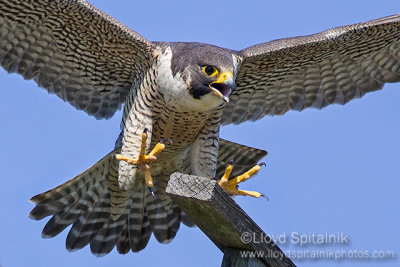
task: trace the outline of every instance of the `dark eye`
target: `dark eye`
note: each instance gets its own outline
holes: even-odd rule
[[[207,65],[209,66],[204,66],[202,69],[205,74],[210,77],[215,76],[218,72],[218,71],[215,67],[211,66]]]

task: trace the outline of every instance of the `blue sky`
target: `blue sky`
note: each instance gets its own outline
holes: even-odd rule
[[[237,201],[242,207],[266,233],[273,235],[344,233],[349,237],[350,244],[296,246],[293,239],[282,246],[282,250],[335,250],[357,251],[392,250],[400,256],[399,174],[400,128],[400,84],[385,85],[383,90],[369,94],[344,106],[334,105],[322,110],[309,109],[302,112],[290,112],[280,117],[267,117],[257,122],[221,128],[222,138],[268,150],[267,165],[257,177],[243,184],[241,188],[267,193],[270,200],[236,197]],[[99,258],[92,255],[88,247],[72,253],[65,250],[66,231],[52,239],[41,239],[41,231],[46,221],[32,221],[27,216],[33,205],[27,201],[32,196],[56,186],[86,169],[111,150],[119,131],[121,111],[109,120],[95,120],[39,88],[31,81],[25,81],[17,75],[9,75],[0,69],[0,165],[2,185],[0,189],[0,211],[2,215],[0,222],[0,266],[108,266],[112,265],[137,266],[219,266],[223,255],[200,230],[182,226],[175,240],[167,245],[158,244],[153,237],[145,250],[136,254],[119,255],[114,249],[109,255]],[[241,49],[251,45],[279,38],[310,34],[334,27],[373,19],[400,12],[398,0],[386,1],[257,1],[164,1],[160,0],[140,1],[98,1],[92,3],[152,41],[195,41],[209,43],[233,49]],[[300,266],[398,266],[399,259],[382,261],[372,260],[292,260]]]

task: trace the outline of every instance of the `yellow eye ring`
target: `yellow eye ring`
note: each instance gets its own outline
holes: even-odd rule
[[[207,65],[207,66],[202,67],[203,73],[210,77],[212,77],[218,74],[218,70],[213,66],[211,66]]]

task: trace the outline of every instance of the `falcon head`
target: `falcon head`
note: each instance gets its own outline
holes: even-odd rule
[[[177,105],[187,110],[195,110],[202,111],[209,110],[223,103],[229,101],[229,96],[235,88],[235,80],[236,66],[234,56],[229,50],[207,44],[195,43],[169,43],[161,59],[159,67],[159,76],[164,75],[160,84],[162,91],[168,102],[176,107]],[[171,75],[162,74],[167,72]],[[163,66],[163,60],[165,65],[169,66]]]

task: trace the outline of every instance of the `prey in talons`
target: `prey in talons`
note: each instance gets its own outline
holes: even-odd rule
[[[165,149],[165,142],[173,143],[170,139],[164,139],[157,143],[153,149],[150,153],[146,155],[146,144],[148,136],[147,133],[149,129],[145,128],[142,134],[141,145],[139,153],[137,159],[133,159],[128,157],[126,157],[120,154],[116,154],[115,157],[118,160],[126,161],[129,164],[133,165],[144,172],[146,185],[147,185],[152,195],[154,195],[153,186],[153,180],[151,175],[150,166],[151,168],[151,163],[157,159],[156,155]]]
[[[221,179],[220,179],[218,183],[228,194],[233,195],[239,195],[257,197],[255,198],[263,197],[267,199],[268,201],[268,197],[265,194],[254,191],[240,190],[238,188],[238,184],[243,182],[247,180],[253,175],[257,173],[261,168],[261,166],[266,165],[265,163],[260,163],[252,167],[251,169],[244,173],[232,179],[228,179],[232,171],[233,167],[233,160],[231,160],[225,170],[225,172]]]

